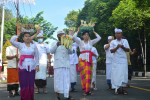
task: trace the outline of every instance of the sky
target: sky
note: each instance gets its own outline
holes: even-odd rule
[[[83,8],[84,6],[84,4],[85,0],[35,0],[36,5],[30,4],[22,4],[21,2],[20,7],[20,9],[19,7],[21,15],[25,16],[29,16],[29,18],[34,17],[35,17],[38,12],[44,11],[44,14],[42,15],[46,21],[51,22],[55,27],[59,27],[58,28],[54,34],[53,36],[56,37],[56,35],[57,31],[61,30],[67,27],[64,24],[64,20],[67,15],[69,12],[70,11],[74,10],[78,11],[78,10]],[[7,2],[6,7],[12,9],[12,12],[15,13],[16,13],[15,8],[12,3],[8,3]]]

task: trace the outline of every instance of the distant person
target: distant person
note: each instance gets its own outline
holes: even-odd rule
[[[110,50],[110,44],[113,39],[114,41],[114,37],[112,36],[108,36],[108,44],[106,44],[104,45],[104,49],[106,53],[106,76],[108,87],[108,89],[111,89],[111,76],[112,62],[112,54]]]
[[[136,51],[137,50],[133,49],[133,53],[130,48],[129,52],[126,52],[127,56],[128,66],[128,80],[130,80],[131,82],[133,71],[133,69],[132,64],[130,60],[130,55],[134,55]],[[130,87],[129,83],[128,82],[127,87]]]
[[[6,58],[8,59],[7,72],[7,91],[9,91],[9,97],[18,96],[19,95],[18,91],[19,87],[19,83],[18,68],[18,62],[19,58],[18,60],[17,48],[13,46],[8,46],[6,49]],[[13,95],[12,89],[13,90],[15,90],[15,94]]]
[[[97,60],[99,56],[99,55],[96,48],[94,47],[92,47],[91,52],[93,52],[92,61],[93,59],[93,67],[92,78],[91,87],[93,90],[97,90],[96,85],[96,74],[97,64]]]
[[[76,92],[75,86],[77,82],[77,72],[76,67],[79,62],[78,59],[77,51],[78,45],[75,41],[72,45],[72,47],[73,53],[69,55],[70,57],[70,74],[71,88],[71,92]],[[69,30],[69,35],[72,36],[73,36],[74,32],[74,30]]]

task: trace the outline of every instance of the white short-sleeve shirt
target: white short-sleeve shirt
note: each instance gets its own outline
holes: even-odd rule
[[[8,46],[6,49],[6,56],[15,56],[17,53],[17,48],[13,46]],[[7,68],[16,68],[16,58],[14,58],[10,60],[8,58],[8,63]]]
[[[113,56],[112,63],[127,63],[127,58],[126,53],[122,48],[118,48],[114,54],[113,52]],[[112,41],[110,45],[110,50],[116,48],[118,44],[120,44],[124,46],[126,48],[130,48],[127,40],[126,39],[122,39],[119,41],[116,39]]]

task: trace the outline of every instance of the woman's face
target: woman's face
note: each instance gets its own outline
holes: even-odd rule
[[[25,43],[30,43],[31,39],[31,38],[30,34],[24,34],[24,35],[23,39]]]
[[[89,38],[90,38],[88,33],[86,33],[82,36],[84,40],[89,40]]]

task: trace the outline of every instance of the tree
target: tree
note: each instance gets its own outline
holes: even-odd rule
[[[143,61],[146,65],[146,38],[148,34],[149,29],[149,25],[148,21],[150,21],[150,7],[148,6],[144,6],[143,8],[143,5],[148,5],[147,2],[148,2],[147,0],[141,3],[143,4],[139,6],[139,3],[142,1],[136,0],[138,1],[132,0],[124,0],[120,2],[118,7],[113,11],[112,16],[110,19],[111,20],[114,22],[114,26],[117,27],[121,27],[127,30],[130,30],[135,32],[138,33],[141,47],[142,53],[144,59],[143,60]],[[143,45],[145,41],[145,52],[144,54],[144,49]],[[145,66],[145,70],[146,72],[146,68]],[[132,34],[133,36],[133,33]]]
[[[79,12],[77,11],[71,10],[73,11],[70,11],[67,15],[67,17],[65,19],[65,24],[68,28],[73,27],[75,27],[77,23],[76,24],[77,20],[77,19]]]

